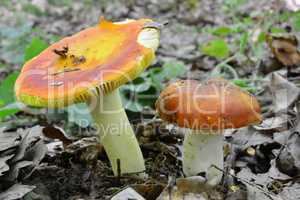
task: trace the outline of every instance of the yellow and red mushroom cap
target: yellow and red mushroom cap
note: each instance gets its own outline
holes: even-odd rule
[[[223,79],[211,79],[203,83],[200,83],[195,80],[186,80],[173,83],[164,89],[156,103],[156,108],[158,113],[162,119],[171,123],[175,123],[179,126],[196,130],[221,130],[228,128],[237,128],[261,122],[262,118],[260,112],[260,107],[258,102],[254,96],[227,81]],[[217,132],[212,131],[213,134]]]
[[[102,19],[97,26],[91,27],[63,39],[53,44],[42,52],[36,57],[25,63],[15,85],[15,92],[18,100],[30,106],[43,107],[63,107],[75,103],[84,102],[96,95],[100,96],[109,93],[125,83],[134,79],[147,67],[151,64],[155,57],[155,49],[158,45],[159,41],[159,31],[154,27],[148,28],[147,25],[154,22],[149,19],[129,20],[119,23],[115,23]],[[147,40],[156,44],[147,45],[147,42],[142,44],[141,40]],[[152,29],[150,34],[139,34],[146,30]]]

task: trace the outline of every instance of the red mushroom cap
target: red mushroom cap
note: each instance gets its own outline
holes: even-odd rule
[[[260,114],[260,108],[259,104],[254,96],[227,81],[223,79],[211,79],[200,84],[197,80],[190,80],[180,81],[170,84],[160,95],[156,103],[156,108],[159,114],[162,119],[172,123],[176,123],[178,126],[198,130],[206,129],[219,130],[229,128],[237,128],[261,122],[262,118]]]

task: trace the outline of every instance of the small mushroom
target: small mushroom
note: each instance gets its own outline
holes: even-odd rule
[[[115,23],[102,19],[98,25],[86,29],[80,32],[53,44],[36,57],[29,61],[23,66],[22,71],[15,84],[15,92],[18,100],[28,105],[38,107],[48,107],[57,108],[67,106],[76,103],[86,102],[90,108],[90,112],[98,129],[100,135],[100,139],[111,163],[113,171],[115,175],[143,172],[145,169],[144,159],[137,140],[129,122],[121,101],[118,88],[122,85],[136,78],[155,59],[155,51],[159,44],[159,29],[151,27],[145,29],[145,25],[154,21],[149,19],[129,20],[119,23]],[[74,64],[74,58],[80,58],[80,63],[78,59]]]
[[[166,121],[177,124],[185,135],[183,147],[183,171],[186,176],[192,176],[202,174],[204,171],[208,185],[217,185],[221,180],[222,176],[222,172],[213,166],[223,169],[223,135],[224,129],[231,128],[237,128],[261,122],[260,107],[255,97],[235,86],[223,79],[211,79],[203,83],[193,80],[179,81],[169,85],[160,95],[156,103],[156,109],[161,118]]]

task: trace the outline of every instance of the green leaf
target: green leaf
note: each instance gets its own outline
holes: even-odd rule
[[[65,6],[70,7],[72,4],[72,0],[48,0],[48,3],[56,6]]]
[[[233,81],[232,79],[232,83],[236,85],[249,92],[254,93],[257,91],[257,88],[251,85],[250,81],[247,79],[234,79]]]
[[[248,81],[247,81],[243,79],[236,79],[232,81],[234,84],[240,87],[248,87]]]
[[[258,37],[257,43],[262,43],[266,41],[266,33],[265,32],[261,32]]]
[[[207,43],[201,47],[202,52],[207,55],[218,58],[223,59],[221,58],[225,58],[229,56],[230,52],[228,45],[226,41],[221,39],[216,39]]]
[[[0,99],[0,108],[4,106],[5,104],[5,102],[4,101]]]
[[[149,81],[145,81],[145,82],[138,84],[127,84],[121,87],[121,90],[125,90],[133,92],[137,92],[138,93],[146,91],[151,87],[151,82]]]
[[[164,80],[165,76],[163,72],[163,68],[157,67],[156,68],[152,68],[149,72],[151,81],[151,83],[156,89],[160,91],[162,88],[163,87],[162,84]]]
[[[254,54],[254,58],[257,60],[262,59],[265,54],[266,53],[265,48],[263,43],[255,43],[257,44],[253,45],[253,50],[252,50]]]
[[[140,93],[141,92],[147,91],[151,86],[151,82],[147,76],[141,76],[141,77],[136,78],[133,82],[133,84],[129,84],[130,90],[134,92]],[[144,72],[143,75],[145,75],[145,74]],[[146,74],[147,75],[147,72]]]
[[[153,107],[155,101],[158,94],[164,87],[164,83],[181,75],[185,74],[187,70],[185,66],[182,62],[173,61],[165,63],[162,67],[157,67],[151,68],[147,71],[143,73],[136,79],[130,83],[125,85],[120,88],[121,95],[123,104],[126,109],[135,112],[141,112],[145,106]]]
[[[270,32],[273,33],[286,33],[286,30],[282,28],[275,27],[271,27],[271,28]]]
[[[41,9],[37,6],[33,4],[29,3],[23,5],[23,10],[28,13],[30,13],[37,16],[41,16],[44,15],[44,14]]]
[[[122,103],[125,109],[126,109],[133,112],[141,112],[143,108],[143,107],[139,102],[137,98],[132,97],[132,95],[136,95],[136,93],[132,94],[130,90],[129,93],[127,89],[127,92],[123,85],[120,91],[121,91],[120,93],[122,101]]]
[[[243,18],[242,17],[242,21],[241,19],[243,26],[250,26],[254,24],[255,23],[256,23],[253,19],[252,17],[248,16]]]
[[[169,62],[165,63],[162,67],[164,78],[170,80],[176,78],[176,77],[184,75],[187,71],[187,69],[185,65],[181,62],[177,62],[173,61],[174,62]]]
[[[292,13],[290,13],[290,12],[286,10],[287,11],[283,11],[278,17],[278,20],[282,22],[287,22],[291,17]]]
[[[143,109],[143,105],[142,105],[138,102],[136,102],[129,100],[125,98],[122,101],[124,105],[124,107],[128,110],[132,111],[133,112],[141,112]]]
[[[233,33],[233,31],[230,27],[224,26],[220,26],[222,27],[219,27],[214,30],[213,30],[212,34],[219,36],[227,36],[232,33]]]
[[[10,104],[2,108],[0,108],[0,120],[5,118],[6,117],[10,115],[12,115],[20,111],[20,109],[17,103],[14,103]]]
[[[163,88],[163,84],[162,83],[168,80],[170,80],[178,77],[183,75],[187,72],[187,68],[185,66],[182,62],[173,61],[165,63],[162,67],[156,67],[149,70],[151,85],[153,86],[159,91]]]
[[[25,62],[31,59],[36,56],[40,53],[45,49],[48,47],[48,46],[47,42],[46,42],[38,37],[34,37],[29,45],[26,47],[25,52],[25,56],[24,58]]]
[[[238,7],[246,3],[248,1],[244,0],[225,0],[224,3],[226,5],[232,9],[238,9]]]
[[[293,21],[293,26],[296,31],[300,31],[300,15],[299,15],[295,17]]]
[[[1,101],[5,102],[3,103],[6,104],[11,103],[15,101],[14,89],[14,85],[17,78],[19,74],[20,73],[14,72],[6,77],[0,84],[0,92],[1,90],[0,97]]]
[[[247,32],[243,33],[240,39],[240,53],[244,53],[245,50],[247,46],[249,38],[249,36]]]
[[[70,106],[66,108],[68,112],[68,120],[71,122],[73,122],[79,126],[85,128],[92,124],[93,120],[90,114],[90,113],[89,109],[85,103],[79,103]]]

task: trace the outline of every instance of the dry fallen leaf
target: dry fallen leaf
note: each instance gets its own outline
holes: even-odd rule
[[[277,113],[281,111],[284,111],[291,106],[298,100],[300,92],[300,89],[293,83],[289,81],[275,72],[273,72],[271,78],[271,90],[273,98],[273,110],[276,114]]]
[[[33,165],[33,162],[31,161],[21,161],[14,164],[13,164],[9,172],[10,173],[8,173],[4,176],[4,180],[7,181],[12,181],[16,180],[18,176],[21,169],[29,166]]]
[[[277,162],[277,165],[280,171],[289,175],[295,177],[300,175],[300,138],[299,133],[295,132],[295,133],[290,135],[286,145],[285,146],[285,147],[280,153],[276,162]]]
[[[266,134],[263,134],[259,131],[257,131],[252,128],[246,127],[248,128],[243,128],[239,129],[233,134],[231,138],[228,138],[229,142],[232,144],[238,145],[241,149],[247,149],[248,147],[260,145],[266,143],[270,143],[274,142],[272,138]]]
[[[162,194],[156,199],[159,200],[170,200],[168,199],[177,200],[183,200],[181,199],[190,200],[208,200],[208,199],[204,197],[204,196],[200,194],[190,193],[183,193],[180,191],[179,191],[177,187],[174,187],[169,190],[164,190]]]
[[[282,114],[282,115],[269,118],[265,119],[260,125],[256,126],[254,126],[255,129],[263,133],[272,133],[282,131],[284,131],[288,129],[287,125],[288,125],[289,120],[290,120],[288,115],[284,114]]]
[[[55,126],[47,126],[42,130],[44,135],[49,138],[54,139],[58,139],[63,142],[64,147],[72,143],[73,138],[71,138],[67,135],[63,129],[59,127],[54,125]]]
[[[267,200],[271,199],[276,200],[283,200],[283,198],[268,190],[268,186],[274,179],[273,177],[277,178],[281,176],[280,172],[279,172],[275,170],[271,167],[268,173],[260,174],[253,174],[249,168],[243,168],[237,175],[238,178],[246,185],[248,194],[248,200],[258,200],[256,199],[263,200]],[[286,175],[282,175],[283,178],[286,178]]]
[[[219,200],[223,199],[223,195],[219,192],[217,188],[211,187],[206,184],[204,178],[200,176],[194,176],[192,177],[182,178],[178,178],[176,181],[176,185],[169,184],[157,199],[158,200],[170,200],[168,199],[177,200],[183,200],[181,199],[190,200]]]
[[[4,192],[0,193],[0,199],[3,200],[15,200],[19,199],[23,197],[28,193],[32,191],[35,187],[35,186],[24,185],[18,184],[16,184],[14,185]]]
[[[283,190],[280,194],[280,196],[285,197],[289,197],[284,200],[296,200],[300,199],[300,184],[298,183],[292,183],[291,181],[291,183],[287,185],[287,186],[283,188]]]
[[[36,127],[25,129],[26,130],[21,129],[16,132],[4,132],[0,133],[1,142],[4,144],[7,143],[7,145],[2,145],[3,151],[0,151],[0,182],[4,184],[4,183],[8,183],[7,187],[17,179],[21,179],[30,176],[33,171],[39,164],[46,154],[47,148],[43,141],[42,132],[43,127],[35,126]],[[19,173],[21,169],[23,172],[23,168],[25,173]],[[22,178],[20,175],[22,174]]]
[[[7,163],[6,162],[13,157],[13,155],[10,155],[2,157],[0,159],[0,176],[4,175],[1,173],[8,171],[9,169],[9,167]]]
[[[79,140],[74,142],[66,147],[65,152],[71,154],[76,155],[82,160],[80,161],[91,162],[97,160],[97,158],[103,151],[103,146],[101,145],[100,144],[97,137],[86,137],[88,138],[83,138]]]
[[[121,200],[128,199],[141,200],[145,200],[142,196],[133,189],[130,187],[129,187],[124,190],[123,190],[112,197],[111,200]]]
[[[20,134],[16,132],[9,133],[5,133],[0,131],[0,150],[1,152],[8,149],[15,147],[20,143],[21,139]]]
[[[298,50],[298,41],[296,37],[292,35],[286,34],[268,34],[266,38],[268,45],[276,59],[286,66],[291,66],[296,65],[300,63],[300,53]]]
[[[12,162],[16,162],[23,158],[26,153],[27,150],[28,152],[28,149],[34,146],[37,142],[41,140],[43,127],[39,126],[38,126],[33,127],[33,128],[25,130],[19,130],[19,131],[22,136],[22,140],[20,145],[16,153],[16,154],[12,160]]]
[[[165,187],[166,185],[162,183],[156,183],[158,182],[153,183],[149,182],[148,183],[140,184],[136,184],[132,185],[132,188],[136,191],[146,199],[150,199],[153,200],[157,198],[161,193]]]

